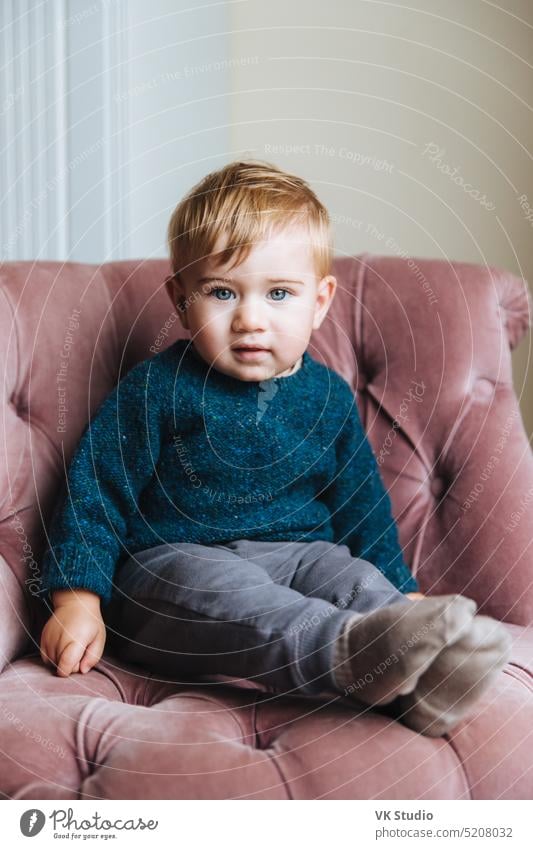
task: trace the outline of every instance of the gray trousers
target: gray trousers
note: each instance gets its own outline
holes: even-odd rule
[[[188,543],[163,544],[134,554],[116,570],[112,621],[107,621],[113,651],[125,660],[188,682],[199,676],[218,674],[255,680],[274,692],[316,694],[326,690],[339,692],[333,676],[333,648],[338,634],[354,612],[364,613],[407,598],[372,563],[352,556],[348,547],[324,541],[302,542],[272,542],[241,539],[211,546]]]

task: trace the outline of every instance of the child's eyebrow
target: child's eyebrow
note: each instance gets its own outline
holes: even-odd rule
[[[227,278],[222,276],[206,276],[199,278],[198,283],[213,282],[222,282],[230,284],[234,282],[231,278]],[[285,278],[269,278],[266,282],[273,284],[284,283],[297,284],[301,285],[305,285],[304,281]]]

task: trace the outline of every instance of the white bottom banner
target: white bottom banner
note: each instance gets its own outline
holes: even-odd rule
[[[332,844],[357,847],[445,847],[513,847],[532,849],[533,839],[526,812],[532,805],[526,801],[439,801],[418,803],[413,801],[300,800],[289,804],[285,801],[193,800],[68,801],[46,800],[25,801],[11,800],[5,802],[2,811],[2,845],[10,847],[28,844],[28,839],[35,838],[34,848],[56,846],[63,841],[121,846],[182,845],[213,849],[213,845],[223,840],[236,847],[253,845],[255,849],[272,849],[273,845],[286,845],[290,838],[311,847]],[[344,807],[345,811],[326,811],[329,805]]]

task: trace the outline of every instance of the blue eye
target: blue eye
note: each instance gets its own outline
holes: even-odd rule
[[[233,293],[228,287],[213,287],[209,292],[208,295],[213,297],[217,300],[222,301],[229,301],[231,298]],[[291,294],[288,290],[281,288],[276,288],[278,289],[271,290],[272,300],[279,302],[286,300],[285,296]],[[281,295],[281,297],[277,297],[276,295]]]
[[[289,294],[287,290],[279,288],[277,289],[272,290],[272,293],[280,293],[284,296]],[[284,297],[278,298],[274,297],[273,298],[274,301],[281,301],[287,299]]]
[[[223,297],[218,297],[218,293],[222,292],[231,294],[230,290],[227,288],[222,287],[218,287],[212,289],[209,294],[215,296],[215,299],[223,301],[229,300],[229,298]]]

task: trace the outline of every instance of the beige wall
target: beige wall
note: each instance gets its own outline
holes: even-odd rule
[[[0,79],[0,170],[9,189],[0,202],[0,259],[64,259],[88,262],[167,255],[166,231],[169,215],[181,196],[205,173],[244,153],[271,160],[308,178],[330,210],[335,224],[337,254],[390,253],[464,260],[507,268],[533,282],[533,222],[526,221],[526,202],[533,208],[533,2],[529,0],[467,0],[409,0],[409,9],[392,0],[241,0],[196,6],[185,0],[116,0],[112,3],[43,0],[40,4],[0,4],[7,72]],[[533,434],[533,379],[527,338],[514,356],[515,382],[528,432]],[[30,86],[28,52],[36,75]],[[455,171],[456,183],[444,170]],[[461,180],[479,197],[466,192]]]
[[[231,5],[231,139],[229,157],[246,153],[272,161],[309,179],[334,217],[337,254],[406,252],[410,256],[441,257],[504,267],[533,282],[533,220],[529,223],[518,199],[525,194],[533,212],[533,4],[525,0],[501,2],[500,7],[476,0],[466,3],[455,0],[412,0],[407,10],[399,3],[286,0],[254,0]],[[533,434],[533,369],[529,368],[530,336],[514,355],[515,383],[528,433]],[[457,182],[443,172],[447,165]]]

